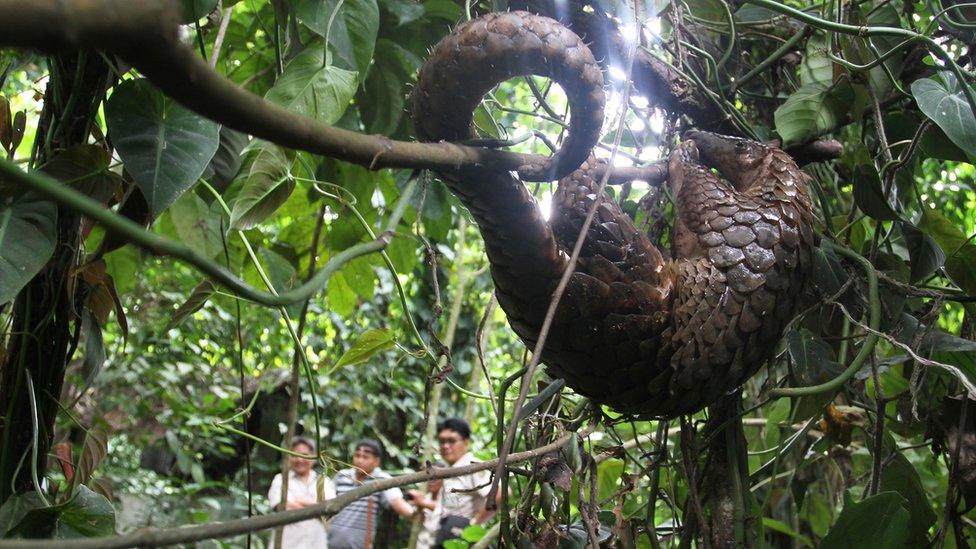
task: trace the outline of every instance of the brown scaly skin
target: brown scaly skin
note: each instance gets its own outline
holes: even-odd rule
[[[784,151],[754,142],[702,132],[689,132],[668,161],[677,214],[672,260],[667,262],[614,201],[602,196],[575,270],[557,312],[541,358],[554,376],[561,377],[579,393],[624,412],[643,417],[669,417],[698,411],[740,385],[768,358],[790,317],[810,265],[812,211],[806,188],[808,178]],[[490,260],[498,298],[514,330],[530,346],[534,345],[550,300],[599,185],[592,175],[599,162],[581,157],[594,145],[602,112],[602,85],[598,66],[579,41],[553,20],[520,12],[488,15],[462,26],[437,46],[420,74],[413,102],[418,135],[425,140],[457,140],[471,137],[471,111],[483,93],[505,77],[546,69],[560,77],[573,106],[571,136],[550,167],[557,172],[574,162],[581,167],[561,180],[554,199],[551,225],[543,219],[530,193],[512,175],[478,170],[443,174],[446,182],[471,211],[480,226]],[[722,181],[701,163],[717,168],[732,184]],[[582,84],[568,79],[570,72],[582,77]],[[537,46],[560,41],[564,47]],[[531,57],[537,53],[548,57],[544,62]],[[530,44],[528,55],[520,47]]]

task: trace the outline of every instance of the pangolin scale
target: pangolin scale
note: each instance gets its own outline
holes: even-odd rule
[[[688,132],[669,157],[669,181],[677,211],[668,261],[612,199],[596,195],[598,161],[588,155],[599,137],[604,99],[602,72],[583,41],[554,20],[524,12],[491,13],[460,26],[436,46],[420,72],[412,100],[416,134],[423,141],[458,141],[473,137],[472,112],[483,95],[498,83],[514,76],[532,74],[550,77],[565,89],[571,106],[570,134],[543,173],[568,174],[559,181],[550,222],[545,221],[533,197],[513,174],[476,168],[441,174],[451,191],[458,196],[476,219],[484,239],[499,302],[516,333],[533,348],[558,279],[569,266],[568,258],[593,200],[600,201],[569,285],[560,303],[541,357],[552,376],[563,378],[576,392],[636,417],[671,417],[698,411],[744,383],[769,357],[791,317],[811,263],[813,213],[807,191],[808,177],[784,151],[755,142],[702,132]],[[717,169],[728,181],[719,178],[708,167]]]

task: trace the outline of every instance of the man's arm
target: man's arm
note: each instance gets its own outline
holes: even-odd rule
[[[472,524],[482,524],[487,521],[495,514],[495,511],[488,511],[487,506],[478,512],[472,520]],[[496,490],[495,504],[496,509],[500,507],[502,499],[502,490]]]
[[[399,515],[405,517],[409,517],[413,516],[415,512],[415,508],[404,500],[402,497],[390,500],[390,507]]]

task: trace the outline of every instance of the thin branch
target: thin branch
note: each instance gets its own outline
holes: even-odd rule
[[[434,480],[459,477],[494,468],[499,460],[495,459],[462,467],[432,468],[427,471],[407,474],[371,482],[323,503],[304,508],[248,518],[195,526],[160,529],[145,529],[119,536],[57,540],[57,549],[110,549],[134,547],[154,547],[229,537],[272,528],[314,518],[331,516],[354,501],[390,488]],[[531,460],[560,449],[575,433],[567,433],[548,445],[508,456],[508,463],[518,463]],[[0,540],[0,549],[35,549],[51,547],[51,540]]]

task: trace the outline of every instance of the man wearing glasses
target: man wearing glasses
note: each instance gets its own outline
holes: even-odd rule
[[[462,530],[470,524],[481,524],[490,519],[494,512],[486,509],[486,501],[490,486],[491,477],[489,471],[482,471],[458,477],[445,479],[436,502],[428,500],[419,492],[413,493],[414,503],[420,507],[432,509],[441,516],[441,525],[434,546],[440,548],[445,540],[459,537]],[[469,450],[471,431],[467,422],[459,418],[449,418],[438,423],[437,428],[438,432],[437,439],[442,457],[449,467],[461,467],[479,462]],[[496,501],[502,500],[500,490]]]

